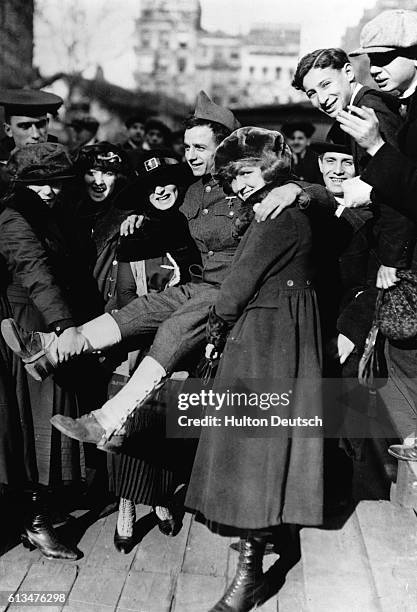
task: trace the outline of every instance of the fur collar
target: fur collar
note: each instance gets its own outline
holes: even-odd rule
[[[252,221],[255,215],[252,207],[257,203],[262,202],[269,193],[275,188],[281,186],[287,182],[292,177],[286,176],[266,185],[262,188],[254,193],[246,200],[240,202],[234,220],[232,228],[232,237],[239,240],[245,233]]]

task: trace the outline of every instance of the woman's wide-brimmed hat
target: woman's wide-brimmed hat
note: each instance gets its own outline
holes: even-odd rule
[[[37,184],[48,183],[67,179],[74,178],[75,174],[74,166],[69,154],[65,147],[59,143],[45,142],[46,143],[30,144],[13,150],[7,163],[6,170],[12,182],[31,184]]]
[[[181,162],[180,158],[171,149],[155,149],[146,152],[136,170],[136,178],[122,190],[115,201],[115,206],[120,209],[125,210],[134,210],[140,208],[144,203],[147,204],[149,191],[154,189],[157,186],[164,186],[169,184],[173,184],[180,188],[186,189],[190,185],[193,180],[193,176],[188,164]]]

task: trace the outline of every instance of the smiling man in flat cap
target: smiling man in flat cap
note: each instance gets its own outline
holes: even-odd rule
[[[0,162],[6,163],[11,152],[16,147],[45,142],[49,140],[57,140],[53,137],[48,137],[48,113],[55,114],[59,108],[63,104],[63,100],[57,95],[40,90],[20,89],[13,90],[0,90],[0,105],[4,107],[5,122],[4,129],[6,137],[0,140]]]

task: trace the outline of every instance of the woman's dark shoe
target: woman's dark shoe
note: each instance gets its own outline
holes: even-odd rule
[[[25,518],[24,525],[25,532],[22,536],[22,542],[25,547],[31,550],[38,548],[43,555],[50,559],[60,559],[75,560],[80,557],[79,552],[67,546],[60,541],[56,532],[53,527],[47,514],[39,491],[34,491],[30,493],[30,498],[29,510]]]
[[[248,612],[262,603],[267,599],[269,589],[262,570],[262,562],[264,554],[266,541],[262,539],[255,539],[249,538],[245,540],[240,540],[240,551],[237,569],[233,580],[222,597],[209,612]]]
[[[160,532],[169,537],[174,537],[182,530],[184,511],[180,511],[179,509],[160,506],[152,507]]]
[[[53,372],[57,365],[57,363],[52,354],[51,349],[57,338],[55,333],[32,332],[28,332],[20,327],[12,318],[4,319],[1,323],[1,332],[6,343],[13,352],[23,360],[27,371],[36,381],[43,381]]]
[[[123,536],[119,535],[118,530],[117,532],[117,525],[114,534],[114,545],[117,551],[121,553],[126,554],[130,553],[134,546],[134,540],[133,536]]]

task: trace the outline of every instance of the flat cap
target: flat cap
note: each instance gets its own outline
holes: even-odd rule
[[[47,113],[55,114],[63,102],[62,98],[54,94],[40,90],[22,89],[0,89],[0,105],[5,108],[5,112],[10,115],[31,116],[38,116]]]
[[[383,53],[416,46],[417,44],[417,12],[409,10],[389,10],[381,13],[365,25],[362,30],[360,36],[360,47],[348,54],[354,57],[362,54]]]
[[[215,122],[220,124],[232,131],[240,127],[240,124],[233,114],[229,109],[220,106],[213,102],[205,92],[202,89],[197,96],[194,118]]]

